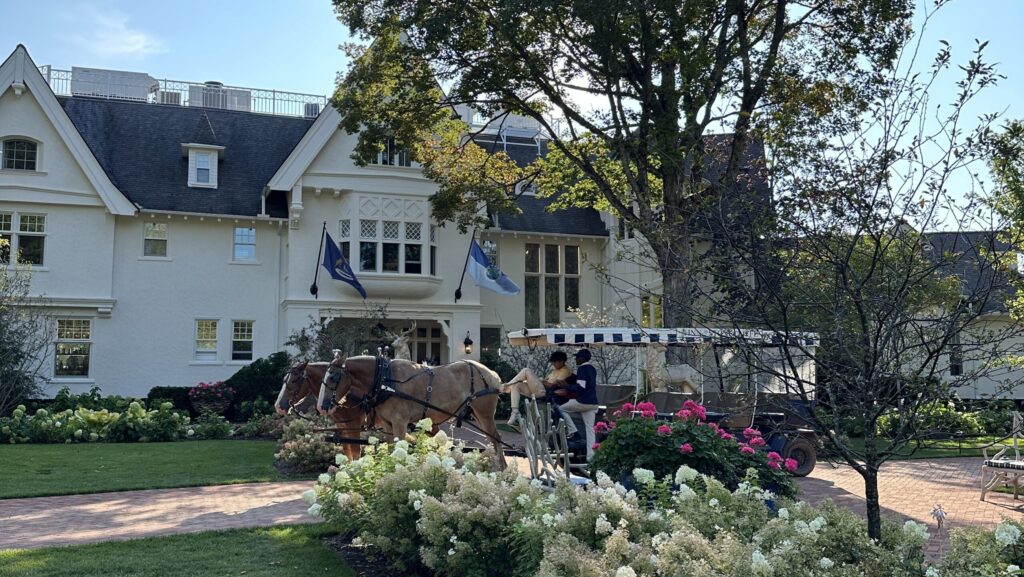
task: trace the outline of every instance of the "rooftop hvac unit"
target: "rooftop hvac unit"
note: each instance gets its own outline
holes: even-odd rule
[[[158,103],[172,105],[181,105],[181,93],[177,91],[160,91],[158,94]]]
[[[221,82],[210,81],[200,85],[189,85],[189,105],[211,108],[246,111],[251,111],[251,91],[245,90],[225,88]]]
[[[320,103],[312,102],[304,103],[304,118],[315,118],[319,115],[321,107]]]
[[[76,67],[72,67],[71,86],[71,93],[75,96],[92,96],[137,101],[148,101],[149,95],[159,90],[159,82],[147,74],[114,70]]]

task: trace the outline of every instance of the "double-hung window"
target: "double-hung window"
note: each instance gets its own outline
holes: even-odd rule
[[[41,267],[44,263],[44,253],[46,234],[46,215],[5,212],[0,212],[0,239],[6,241],[0,249],[0,264],[11,264],[11,254],[17,255],[17,263]]]
[[[91,345],[91,319],[57,319],[57,336],[55,348],[55,377],[88,377]]]
[[[196,320],[194,358],[197,361],[217,361],[217,337],[218,321],[213,319],[201,319]]]
[[[256,229],[252,227],[235,227],[233,238],[233,260],[239,262],[251,262],[256,260]]]
[[[254,321],[234,321],[232,333],[232,360],[253,360],[253,329]]]
[[[202,184],[208,184],[211,182],[210,173],[210,162],[211,154],[201,152],[196,154],[195,160],[196,162],[196,182]]]
[[[146,222],[144,225],[144,239],[143,256],[148,257],[167,257],[168,227],[167,223],[162,223]]]

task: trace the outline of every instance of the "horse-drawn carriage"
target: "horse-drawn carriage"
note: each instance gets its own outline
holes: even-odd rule
[[[806,476],[816,465],[817,436],[807,425],[809,410],[807,402],[812,400],[814,376],[813,351],[819,343],[816,334],[797,335],[798,343],[791,342],[789,357],[782,357],[776,335],[768,331],[717,329],[659,329],[587,328],[583,329],[527,329],[507,334],[511,346],[542,347],[632,347],[634,351],[634,385],[598,385],[598,395],[602,405],[615,407],[627,400],[635,404],[643,400],[654,403],[660,418],[671,418],[687,399],[697,401],[709,408],[709,418],[718,420],[722,427],[738,432],[752,426],[763,431],[771,449],[798,462],[796,476]],[[693,376],[684,391],[656,390],[644,376],[652,371],[643,364],[651,359],[651,349],[664,351],[670,347],[688,347],[696,365],[682,372]],[[803,389],[803,396],[793,393]]]

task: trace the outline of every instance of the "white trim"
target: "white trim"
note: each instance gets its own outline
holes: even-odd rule
[[[0,94],[4,93],[10,86],[23,85],[31,93],[79,165],[83,172],[112,215],[136,215],[136,206],[113,184],[56,98],[49,85],[39,72],[24,46],[19,44],[8,58],[0,66]]]
[[[289,219],[282,217],[271,217],[264,215],[238,215],[215,213],[206,213],[162,210],[139,208],[139,215],[147,214],[167,216],[169,219],[171,216],[192,217],[197,217],[201,219],[229,219],[235,221],[249,220],[253,222],[284,223]]]
[[[333,106],[327,106],[321,113],[300,140],[270,180],[264,190],[264,197],[272,190],[290,191],[298,184],[302,176],[322,149],[339,128],[341,116]]]
[[[485,235],[492,235],[502,237],[506,237],[544,240],[548,238],[555,239],[567,239],[608,240],[609,236],[556,233],[546,233],[526,231],[520,231],[505,229],[490,228],[478,231],[482,239]]]

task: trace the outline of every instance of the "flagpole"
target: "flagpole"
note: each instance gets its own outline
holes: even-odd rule
[[[310,293],[318,300],[318,285],[317,285],[319,270],[323,256],[324,243],[326,232],[326,221],[324,221],[323,225],[318,254],[313,283],[310,287]]]
[[[457,303],[462,297],[462,287],[465,275],[468,268],[468,263],[472,250],[473,244],[475,241],[475,227],[472,232],[468,250],[464,263],[464,267],[459,285],[455,292],[455,302]]]

